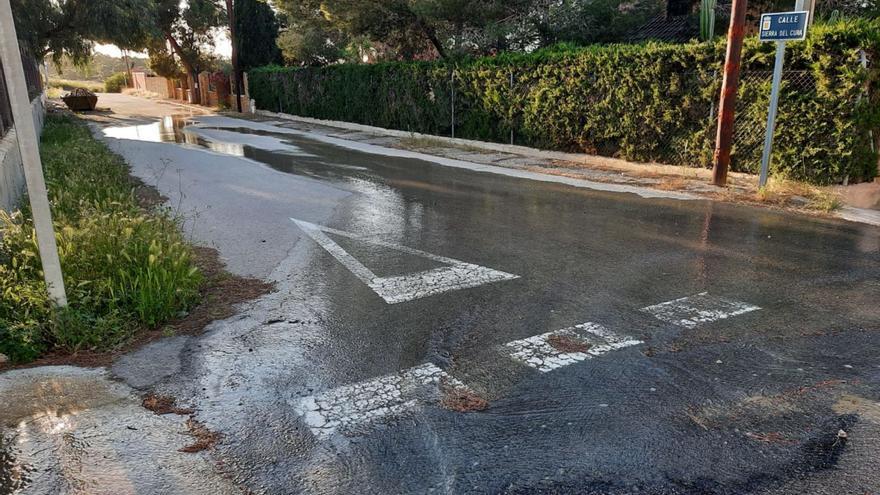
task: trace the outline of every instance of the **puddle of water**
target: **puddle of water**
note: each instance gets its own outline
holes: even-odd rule
[[[182,416],[158,416],[140,406],[139,398],[126,386],[109,380],[104,370],[69,367],[45,367],[10,372],[0,375],[0,395],[4,400],[0,429],[0,492],[22,494],[41,493],[101,494],[170,493],[238,493],[204,457],[182,453],[178,451],[192,441]]]
[[[232,156],[244,157],[248,156],[247,149],[254,148],[288,155],[315,156],[304,152],[298,147],[278,137],[243,132],[239,129],[228,129],[199,125],[199,121],[185,115],[173,115],[164,117],[156,122],[142,125],[108,127],[103,130],[104,135],[111,138],[158,143],[176,143],[201,147],[219,153]]]
[[[191,119],[181,115],[165,116],[159,121],[149,124],[130,126],[105,127],[102,132],[108,137],[122,139],[151,142],[172,142],[182,143],[186,142],[182,130]]]

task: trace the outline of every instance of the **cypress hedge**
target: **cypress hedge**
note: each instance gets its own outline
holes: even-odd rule
[[[259,108],[315,118],[354,122],[387,128],[447,136],[454,132],[456,137],[508,143],[512,131],[516,143],[540,148],[590,153],[627,159],[704,167],[711,165],[715,128],[714,106],[720,91],[725,39],[710,43],[669,44],[657,43],[599,45],[577,48],[562,46],[527,54],[503,54],[495,57],[427,62],[399,62],[368,65],[347,64],[316,68],[262,67],[249,72],[250,91]],[[871,142],[880,127],[880,71],[875,67],[861,68],[861,49],[871,61],[880,55],[880,21],[855,20],[813,25],[806,41],[788,43],[771,173],[816,184],[865,181],[876,175],[877,157]],[[747,37],[743,55],[744,76],[739,90],[737,138],[733,158],[733,170],[755,173],[759,166],[775,45]]]

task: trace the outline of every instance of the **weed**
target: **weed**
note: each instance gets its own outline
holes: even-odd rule
[[[809,207],[828,213],[833,212],[839,209],[844,205],[840,197],[837,193],[826,191],[819,191],[813,195],[809,204]]]
[[[52,308],[46,293],[32,220],[28,209],[10,214],[0,211],[0,352],[7,355],[15,362],[29,361],[48,351],[55,350],[72,353],[82,350],[112,350],[127,342],[139,327],[157,327],[198,302],[202,276],[194,264],[191,249],[183,240],[177,220],[166,211],[146,212],[139,207],[126,164],[93,137],[84,125],[66,116],[50,116],[45,129],[41,150],[56,232],[56,239],[70,305],[62,310]]]

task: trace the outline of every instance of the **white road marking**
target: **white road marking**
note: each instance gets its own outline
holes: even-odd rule
[[[475,287],[494,282],[519,278],[519,276],[450,258],[439,256],[407,247],[369,238],[291,218],[300,228],[389,304],[394,304],[413,300],[451,291]],[[332,240],[324,233],[330,233],[428,259],[448,266],[399,276],[379,277]]]
[[[619,349],[640,344],[644,342],[632,338],[615,334],[599,324],[590,322],[508,343],[504,346],[511,348],[510,356],[515,359],[542,372],[547,372]],[[559,349],[553,345],[554,340],[569,344],[571,348],[582,347],[583,351],[567,351]]]
[[[472,393],[468,387],[433,364],[428,363],[393,374],[350,385],[343,386],[303,398],[295,404],[294,409],[303,419],[315,436],[322,438],[330,437],[338,431],[342,433],[353,433],[381,419],[400,416],[414,409],[421,403],[439,402],[441,395],[441,385]]]
[[[706,292],[646,307],[641,310],[648,313],[660,320],[687,328],[692,329],[702,324],[724,319],[761,309],[760,307],[743,302],[710,295]]]

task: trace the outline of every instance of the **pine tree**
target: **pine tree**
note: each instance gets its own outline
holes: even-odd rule
[[[266,2],[259,0],[235,0],[235,16],[237,27],[237,36],[239,64],[242,71],[246,71],[256,67],[281,63],[281,52],[276,43],[279,30],[279,24],[274,12]]]

